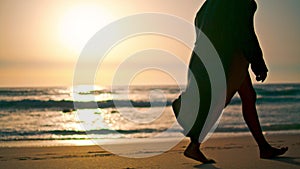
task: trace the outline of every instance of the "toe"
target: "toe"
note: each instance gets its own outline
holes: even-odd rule
[[[216,161],[212,159],[208,159],[205,161],[201,161],[205,164],[209,164],[216,163]]]
[[[279,150],[281,151],[280,155],[284,154],[288,149],[288,147],[284,147]]]
[[[278,156],[283,155],[288,149],[288,147],[284,147],[279,149],[276,148],[272,148],[268,150],[264,151],[261,152],[260,157],[266,159],[274,158]]]

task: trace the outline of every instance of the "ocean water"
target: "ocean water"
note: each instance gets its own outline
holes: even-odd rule
[[[28,141],[49,141],[70,140],[74,141],[87,140],[91,138],[100,140],[130,138],[150,138],[158,134],[163,133],[160,137],[170,138],[178,136],[182,130],[177,124],[170,106],[171,102],[175,99],[184,88],[183,86],[134,86],[127,88],[121,86],[113,89],[96,86],[78,86],[74,88],[70,87],[0,88],[0,146],[8,143]],[[300,132],[300,84],[265,84],[263,85],[254,85],[258,95],[257,103],[257,107],[262,127],[265,132],[269,133],[284,132]],[[237,94],[225,110],[220,122],[215,131],[216,134],[220,134],[233,135],[237,134],[248,133],[248,129],[243,119],[241,111],[241,102]],[[167,130],[172,126],[172,130]]]

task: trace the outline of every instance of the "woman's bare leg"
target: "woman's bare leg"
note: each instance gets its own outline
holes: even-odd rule
[[[197,142],[199,141],[195,141],[191,140],[191,142],[188,146],[184,152],[184,155],[187,157],[203,163],[215,163],[215,161],[211,159],[206,158],[204,154],[200,151],[200,145],[202,144]]]
[[[272,147],[266,140],[263,134],[262,135],[262,131],[258,117],[256,107],[256,93],[252,85],[251,79],[249,75],[250,74],[248,74],[238,91],[242,101],[242,106],[243,116],[245,121],[248,126],[249,129],[256,141],[259,147],[260,151],[260,157],[263,158],[272,158],[283,154],[287,151],[287,147],[279,149],[275,148]]]
[[[205,156],[200,150],[200,145],[202,144],[198,142],[198,138],[191,138],[191,142],[190,143],[184,152],[184,155],[187,157],[203,163],[215,163],[215,161],[207,158]],[[172,107],[174,112],[177,118],[181,105],[181,97],[177,98],[172,104]]]

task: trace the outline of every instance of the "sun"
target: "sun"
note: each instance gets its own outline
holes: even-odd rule
[[[79,5],[69,8],[62,17],[59,24],[59,36],[64,46],[77,53],[80,52],[89,39],[98,31],[103,27],[108,24],[111,17],[109,13],[102,7],[98,5],[92,4],[94,5]]]

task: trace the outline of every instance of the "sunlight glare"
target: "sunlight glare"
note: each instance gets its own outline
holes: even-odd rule
[[[72,94],[71,94],[73,99],[76,101],[88,102],[89,101],[101,101],[112,100],[112,96],[113,97],[110,92],[110,89],[101,86],[95,85],[77,85],[79,86],[74,86],[71,88]]]
[[[59,32],[61,41],[66,47],[75,52],[79,53],[90,38],[98,31],[107,24],[109,23],[110,16],[109,13],[102,8],[98,5],[77,5],[79,6],[74,6],[68,10],[62,18],[59,25]]]

